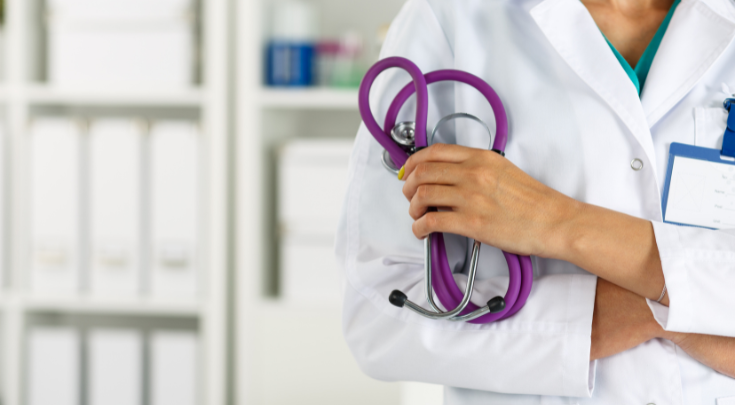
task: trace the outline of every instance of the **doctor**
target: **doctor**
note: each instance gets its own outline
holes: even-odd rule
[[[350,182],[336,250],[345,277],[344,335],[361,368],[370,376],[387,381],[410,380],[445,385],[445,404],[588,404],[729,405],[735,401],[735,231],[680,227],[662,223],[661,198],[670,143],[675,142],[720,148],[727,115],[721,103],[735,87],[735,3],[729,0],[504,0],[409,0],[391,27],[382,56],[403,56],[417,63],[424,72],[448,68],[461,69],[482,77],[498,91],[509,113],[510,133],[506,159],[484,149],[489,141],[472,122],[456,121],[454,127],[442,128],[441,141],[465,146],[435,145],[410,157],[401,182],[381,166],[382,149],[363,126],[359,132],[351,163]],[[515,317],[489,325],[431,321],[390,305],[386,297],[394,289],[402,289],[415,302],[423,302],[422,238],[431,232],[446,232],[450,263],[458,273],[465,269],[470,247],[465,236],[484,242],[473,302],[482,303],[506,290],[508,273],[499,249],[532,256],[537,277],[527,304]],[[477,93],[463,85],[439,84],[430,86],[430,124],[455,111],[473,113],[492,125],[492,113]],[[404,72],[393,70],[383,75],[374,87],[372,108],[380,121],[395,93],[410,80]],[[446,207],[443,212],[426,213],[428,206]],[[407,106],[402,120],[411,119],[413,106]]]

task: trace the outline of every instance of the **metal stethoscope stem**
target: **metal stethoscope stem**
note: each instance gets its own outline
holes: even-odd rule
[[[486,314],[499,312],[505,308],[505,303],[503,297],[496,297],[491,300],[484,306],[465,315],[459,316],[461,312],[465,310],[470,301],[474,285],[479,260],[479,256],[481,245],[480,241],[474,241],[469,270],[467,283],[465,287],[463,299],[457,307],[450,311],[442,311],[434,300],[433,292],[432,273],[431,234],[424,240],[425,264],[425,291],[427,300],[434,311],[427,310],[407,298],[405,294],[398,290],[394,290],[390,297],[390,302],[395,305],[400,307],[404,306],[424,317],[435,320],[446,319],[454,321],[468,321],[476,319]]]

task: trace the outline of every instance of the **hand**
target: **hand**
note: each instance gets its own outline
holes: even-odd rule
[[[660,337],[671,338],[655,320],[644,298],[636,294],[615,285],[603,279],[598,278],[597,288],[592,327],[592,340],[590,358],[592,360],[608,357],[635,347],[652,339]]]
[[[403,188],[404,195],[410,202],[410,215],[414,218],[413,231],[417,238],[423,238],[433,232],[445,232],[463,235],[512,253],[545,257],[551,257],[554,250],[559,248],[551,244],[560,241],[561,225],[566,224],[582,204],[548,187],[529,176],[506,159],[494,152],[455,145],[436,144],[411,156],[406,163],[404,178],[406,182]],[[428,207],[440,207],[440,212],[427,212]]]
[[[410,202],[409,214],[414,218],[413,233],[420,239],[433,232],[448,232],[472,238],[510,253],[530,255],[567,261],[643,297],[658,299],[665,281],[652,226],[649,221],[574,200],[537,181],[495,152],[445,144],[436,144],[411,156],[405,164],[403,193]],[[427,212],[429,207],[439,207],[439,211]]]

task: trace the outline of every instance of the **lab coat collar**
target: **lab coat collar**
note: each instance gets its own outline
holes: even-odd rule
[[[731,43],[735,34],[735,7],[727,0],[683,0],[676,10],[655,57],[642,93],[641,101],[649,126],[652,127],[686,95],[718,59]]]
[[[636,88],[616,58],[585,6],[578,0],[545,0],[531,10],[531,15],[551,44],[576,74],[602,98],[629,129],[642,147],[651,163],[655,161],[654,147],[647,122]]]

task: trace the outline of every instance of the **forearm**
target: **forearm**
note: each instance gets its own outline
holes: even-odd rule
[[[602,279],[598,279],[594,308],[592,327],[590,361],[614,355],[626,351],[654,338],[669,339],[699,362],[725,375],[735,378],[735,338],[709,335],[667,332],[655,320],[644,299],[638,295]]]
[[[710,335],[675,333],[667,333],[664,337],[674,342],[694,359],[720,373],[735,379],[735,338]]]
[[[563,203],[574,206],[573,215],[559,229],[558,246],[554,247],[553,257],[568,261],[600,277],[641,296],[656,300],[660,297],[665,281],[652,224],[648,221],[593,205],[581,203],[571,200]],[[661,302],[668,306],[668,295]]]

